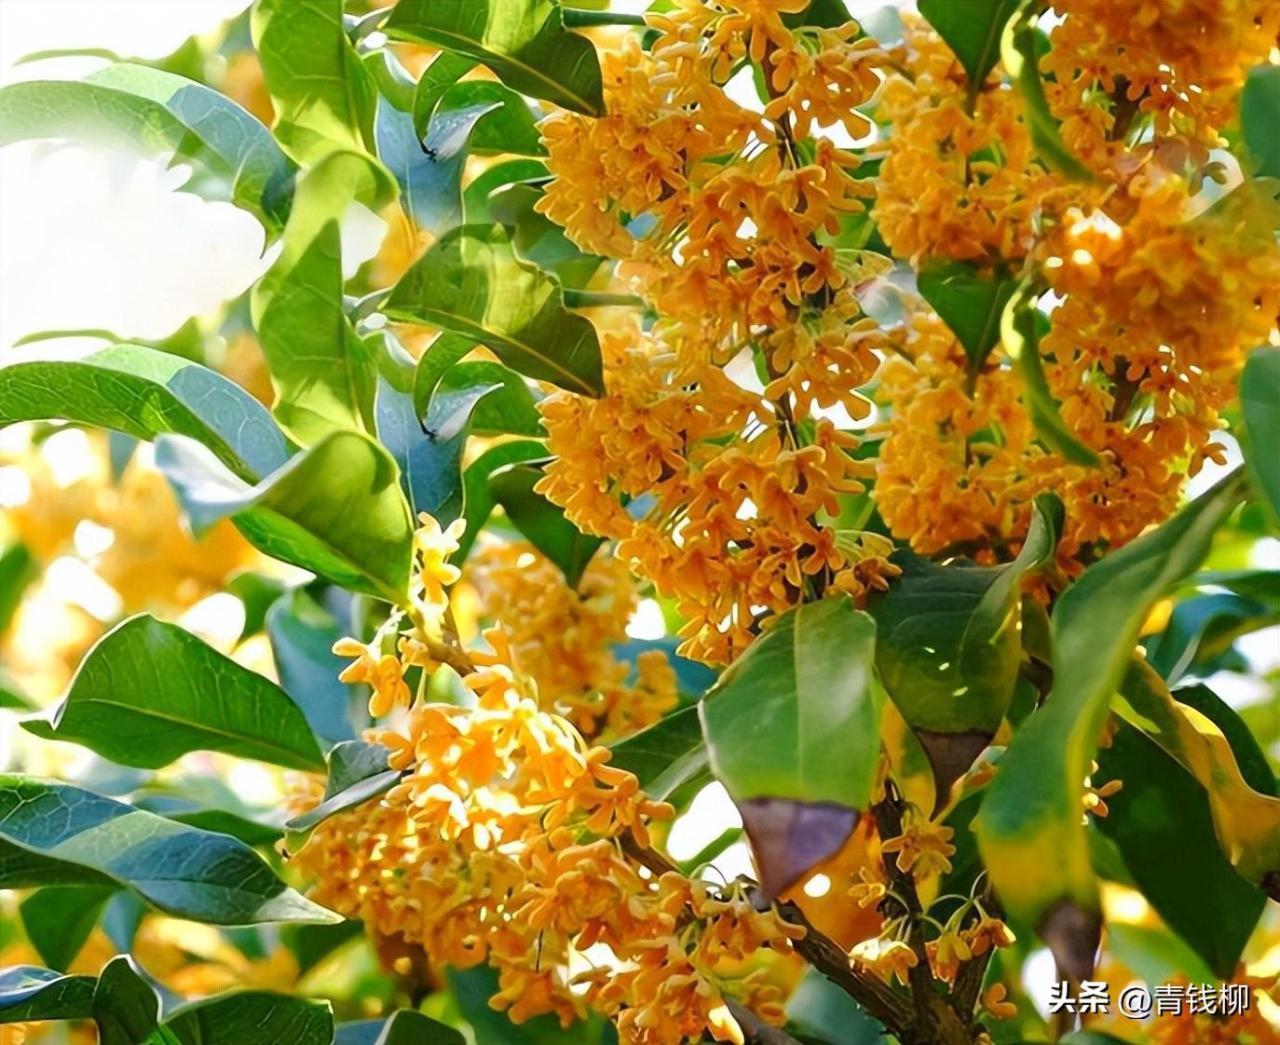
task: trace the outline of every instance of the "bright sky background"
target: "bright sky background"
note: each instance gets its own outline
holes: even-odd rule
[[[127,153],[53,142],[30,142],[0,148],[0,351],[24,334],[43,329],[106,328],[122,336],[164,337],[191,315],[211,312],[224,300],[242,292],[262,269],[263,234],[255,219],[227,204],[210,203],[178,190],[185,175]],[[14,65],[25,54],[42,50],[91,47],[111,49],[125,56],[160,57],[172,51],[191,34],[209,31],[246,6],[246,0],[0,0],[0,78],[4,81],[78,77],[103,63],[93,59],[61,59]]]

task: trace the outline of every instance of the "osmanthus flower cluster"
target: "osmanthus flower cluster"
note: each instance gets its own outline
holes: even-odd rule
[[[657,36],[646,51],[631,33],[603,53],[606,115],[597,119],[559,112],[543,123],[553,180],[538,206],[582,248],[623,259],[618,272],[651,303],[660,319],[649,330],[632,323],[609,323],[604,339],[606,395],[596,400],[557,392],[541,406],[556,457],[540,487],[583,530],[619,539],[618,554],[673,599],[687,620],[685,653],[710,662],[730,662],[757,633],[759,617],[831,588],[859,598],[894,575],[878,548],[821,521],[839,513],[839,495],[859,490],[869,470],[853,461],[854,438],[814,411],[838,405],[858,419],[871,408],[856,392],[876,372],[875,325],[863,315],[854,289],[877,265],[832,241],[844,221],[861,211],[868,186],[856,177],[857,157],[809,134],[815,124],[840,121],[855,135],[871,128],[858,109],[875,96],[882,53],[857,27],[789,29],[782,18],[805,4],[764,2],[684,3],[648,19]],[[760,113],[734,101],[725,84],[746,59],[759,64],[769,99]],[[763,389],[753,390],[728,377],[724,366],[754,348],[764,361]]]
[[[373,687],[370,710],[379,720],[367,736],[390,749],[389,765],[403,776],[386,795],[322,822],[292,862],[315,883],[312,896],[334,910],[362,920],[372,933],[423,948],[431,960],[464,969],[485,961],[499,972],[499,990],[490,1002],[517,1022],[552,1012],[567,1026],[591,1010],[615,1019],[622,1042],[661,1045],[711,1034],[719,1041],[745,1040],[729,1005],[741,1003],[758,1018],[775,1024],[783,1020],[780,962],[793,961],[791,943],[805,934],[738,884],[716,889],[672,871],[654,873],[644,862],[652,824],[671,818],[672,806],[647,798],[632,774],[609,766],[610,750],[591,743],[540,695],[541,683],[520,670],[521,655],[500,626],[484,633],[489,650],[463,653],[448,644],[450,612],[446,591],[460,576],[445,560],[457,549],[458,524],[444,531],[427,515],[418,533],[419,583],[407,631],[395,615],[368,647],[351,639],[337,643],[336,652],[357,658],[345,676]],[[404,679],[410,668],[439,670],[438,655],[457,666],[471,699],[467,707],[411,697]],[[596,727],[597,718],[571,702],[570,713]],[[298,806],[319,798],[300,780]],[[516,548],[513,566],[529,551]],[[514,580],[499,571],[498,585]]]
[[[966,87],[966,71],[922,21],[909,20],[880,104],[893,131],[885,145],[873,214],[891,250],[920,268],[963,261],[993,281],[1023,278],[1048,318],[1042,342],[1048,387],[1077,446],[1094,459],[1090,464],[1037,433],[1025,380],[996,354],[976,368],[953,336],[914,298],[882,373],[880,396],[891,411],[876,484],[877,503],[890,528],[924,554],[954,546],[980,558],[1004,559],[1026,531],[1033,496],[1050,489],[1065,501],[1067,526],[1060,557],[1070,573],[1103,550],[1122,545],[1175,510],[1184,480],[1223,452],[1214,437],[1249,350],[1269,341],[1280,307],[1280,253],[1271,234],[1273,205],[1248,183],[1216,207],[1201,187],[1226,169],[1208,150],[1220,145],[1245,73],[1275,44],[1278,13],[1267,4],[1152,4],[1060,4],[1041,69],[1055,76],[1049,94],[1065,140],[1089,166],[1085,180],[1057,173],[1036,149],[1018,93],[995,74],[976,91]]]
[[[639,604],[638,585],[624,562],[614,557],[594,556],[574,587],[569,585],[558,567],[526,541],[492,542],[472,553],[463,572],[464,591],[475,592],[477,617],[501,627],[515,667],[523,676],[537,680],[540,705],[567,718],[584,737],[607,743],[653,724],[678,705],[676,676],[667,656],[659,649],[644,650],[636,656],[634,666],[614,655],[612,647],[627,640],[627,626]],[[454,605],[461,601],[459,592],[454,592]]]

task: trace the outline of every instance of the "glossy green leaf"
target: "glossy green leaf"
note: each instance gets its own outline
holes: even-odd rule
[[[603,393],[602,363],[596,332],[589,321],[566,310],[558,282],[516,257],[507,231],[501,225],[457,227],[435,244],[406,274],[395,287],[384,309],[389,317],[399,321],[434,325],[486,345],[512,368],[535,379],[546,380],[579,394],[598,395]]]
[[[779,617],[722,676],[700,705],[702,724],[716,775],[736,799],[770,796],[809,802],[836,802],[855,809],[866,809],[878,757],[880,692],[874,669],[875,621],[846,599],[834,598],[802,606]]]
[[[307,569],[341,587],[395,601],[404,599],[409,577],[413,526],[408,505],[401,491],[397,464],[384,448],[356,432],[334,432],[252,487],[231,476],[200,444],[170,435],[157,441],[156,462],[175,489],[195,531],[202,532],[219,519],[230,516],[249,541],[268,555]]]
[[[585,253],[565,235],[564,230],[534,208],[543,194],[541,186],[527,183],[513,183],[504,188],[488,191],[484,209],[491,219],[513,228],[512,242],[517,256],[556,276],[566,288],[585,288],[604,262],[599,256]]]
[[[286,151],[300,163],[314,164],[335,149],[361,150],[372,141],[371,126],[376,91],[372,78],[361,62],[343,27],[343,0],[256,0],[252,17],[253,39],[276,114],[274,134]]]
[[[456,395],[469,388],[486,387],[491,390],[477,402],[471,417],[471,431],[478,435],[505,435],[546,436],[536,404],[535,396],[529,385],[521,376],[501,364],[480,360],[459,363],[446,373],[435,390],[441,395]]]
[[[1280,177],[1280,135],[1276,132],[1280,124],[1280,65],[1261,64],[1250,71],[1240,96],[1240,111],[1245,143],[1257,163],[1256,175],[1260,177]]]
[[[159,769],[191,751],[217,751],[298,769],[320,769],[324,761],[303,712],[286,693],[268,679],[241,666],[180,627],[145,615],[130,618],[106,634],[83,659],[66,696],[49,718],[25,721],[23,726],[40,737],[82,744],[118,764]]]
[[[231,836],[254,848],[274,846],[284,835],[280,828],[223,809],[208,809],[176,808],[187,804],[179,801],[173,802],[171,808],[164,808],[170,804],[155,800],[137,800],[135,804],[150,811],[159,813],[176,822],[207,831]]]
[[[941,732],[981,731],[991,735],[999,727],[1011,698],[1021,656],[1020,626],[1021,580],[1028,573],[1052,561],[1063,519],[1062,506],[1054,497],[1040,497],[1036,502],[1027,538],[1016,560],[1000,567],[944,566],[912,556],[902,557],[903,576],[869,607],[877,625],[876,663],[886,691],[912,727]]]
[[[943,806],[953,783],[968,769],[999,728],[1012,699],[1023,655],[1021,636],[1021,579],[1029,572],[1053,560],[1062,523],[1062,505],[1056,498],[1043,496],[1036,501],[1027,538],[1016,560],[1001,567],[943,566],[904,552],[894,558],[904,571],[885,595],[873,600],[869,609],[877,624],[876,664],[887,693],[924,747],[934,773],[936,808]]]
[[[1171,686],[1191,669],[1228,649],[1237,637],[1280,621],[1280,610],[1269,608],[1258,600],[1243,597],[1231,592],[1215,592],[1177,601],[1163,631],[1147,642],[1148,660]]]
[[[1002,60],[1022,95],[1024,119],[1039,158],[1050,169],[1070,179],[1081,181],[1093,181],[1093,174],[1068,148],[1063,140],[1059,123],[1050,111],[1041,76],[1033,6],[1028,6],[1025,13],[1019,15],[1012,31],[1002,42]]]
[[[479,455],[463,472],[464,518],[467,524],[454,559],[459,562],[465,560],[473,541],[498,504],[490,487],[490,478],[508,465],[545,459],[547,453],[545,444],[530,440],[513,440],[489,448]]]
[[[710,778],[710,763],[697,706],[691,705],[668,714],[660,721],[611,745],[612,757],[609,764],[635,774],[641,788],[654,799],[664,801],[680,788],[694,781]]]
[[[782,615],[730,666],[698,706],[712,769],[740,809],[766,890],[776,896],[812,866],[836,851],[849,835],[860,812],[867,809],[880,755],[881,689],[874,670],[876,623],[844,597],[804,604]]]
[[[110,887],[78,886],[52,886],[33,893],[19,904],[20,917],[28,940],[48,967],[65,972],[79,953],[98,921],[103,909],[116,890]]]
[[[297,589],[278,599],[266,613],[265,624],[281,686],[302,710],[311,729],[327,746],[354,739],[352,714],[354,688],[337,679],[347,662],[332,652],[333,644],[344,636],[333,615],[302,589]]]
[[[1221,732],[1228,743],[1243,779],[1253,790],[1274,797],[1280,796],[1280,785],[1261,746],[1241,716],[1204,683],[1178,687],[1171,695],[1177,703],[1193,709],[1203,715]]]
[[[0,1025],[18,1022],[81,1019],[91,1016],[95,979],[88,976],[67,976],[51,970],[33,966],[18,965],[0,969]]]
[[[1097,891],[1081,819],[1081,791],[1112,696],[1127,669],[1142,621],[1155,601],[1198,568],[1215,530],[1242,498],[1242,481],[1235,473],[1166,522],[1092,566],[1059,599],[1053,612],[1054,682],[1042,708],[1028,719],[1007,749],[976,822],[983,857],[1000,900],[1013,915],[1035,926],[1053,947],[1061,965],[1078,979],[1087,976],[1096,940]],[[1056,855],[1051,862],[1042,858],[1049,851]]]
[[[329,155],[303,177],[285,234],[282,254],[254,289],[252,301],[253,318],[276,392],[275,415],[297,440],[307,445],[335,430],[372,430],[372,413],[377,366],[344,312],[340,222],[349,205],[357,199],[370,200],[378,195],[378,176],[369,159],[352,152],[339,152]]]
[[[415,129],[419,137],[425,137],[430,117],[443,93],[479,64],[474,59],[444,49],[437,54],[418,79],[411,108]]]
[[[475,340],[465,336],[444,332],[434,339],[427,347],[416,364],[412,390],[415,412],[419,418],[424,417],[429,410],[431,398],[446,373],[476,347]]]
[[[490,383],[441,392],[433,397],[427,415],[420,423],[410,394],[397,391],[383,380],[379,389],[377,408],[378,437],[396,460],[400,470],[402,485],[415,513],[428,512],[444,527],[462,515],[463,508],[462,459],[473,415],[482,401],[502,386]]]
[[[375,129],[379,158],[391,170],[400,186],[402,207],[418,226],[439,236],[463,221],[462,182],[472,136],[480,124],[500,106],[500,102],[479,103],[445,112],[433,121],[425,137],[420,140],[414,128],[412,116],[379,99]]]
[[[405,0],[397,5],[384,29],[391,38],[431,44],[486,65],[513,90],[587,115],[603,116],[604,109],[601,74],[596,52],[589,40],[565,30],[560,5],[554,0]]]
[[[1135,728],[1120,724],[1109,746],[1099,751],[1097,780],[1122,779],[1124,788],[1107,799],[1110,814],[1098,821],[1098,828],[1116,844],[1139,889],[1167,924],[1203,958],[1217,977],[1229,980],[1266,902],[1264,895],[1238,875],[1219,848],[1205,790],[1172,758]]]
[[[31,138],[68,138],[100,142],[189,161],[228,185],[228,198],[260,219],[270,235],[279,232],[289,211],[295,169],[264,126],[223,94],[186,78],[146,66],[125,63],[110,66],[80,81],[27,81],[0,88],[0,145]]]
[[[590,560],[603,542],[602,538],[584,534],[566,519],[562,510],[535,491],[534,487],[542,475],[541,469],[532,464],[520,463],[498,469],[489,476],[488,487],[492,498],[502,507],[513,524],[531,543],[560,569],[570,587],[575,589]]]
[[[426,116],[429,141],[437,123],[450,121],[452,113],[482,107],[490,114],[476,126],[470,145],[472,151],[481,154],[508,154],[538,156],[547,154],[536,124],[535,115],[529,104],[520,94],[501,84],[483,80],[473,80],[453,84],[438,96],[431,111]],[[414,102],[425,101],[426,95],[419,93]],[[415,121],[419,114],[415,111]]]
[[[101,972],[93,995],[93,1019],[97,1026],[99,1045],[180,1045],[178,1038],[158,1025],[161,1006],[160,997],[138,968],[132,957],[121,955],[112,959]]]
[[[961,342],[965,352],[971,379],[979,373],[990,352],[1001,340],[1001,318],[1005,308],[1018,288],[1018,280],[983,273],[970,263],[952,261],[928,265],[919,272],[917,282],[919,291]]]
[[[385,1020],[371,1020],[342,1025],[338,1029],[333,1045],[464,1045],[465,1039],[457,1030],[412,1010],[400,1010]]]
[[[1043,318],[1036,308],[1037,291],[1025,285],[1008,304],[1002,318],[1001,332],[1006,350],[1015,360],[1023,380],[1023,395],[1039,437],[1044,444],[1068,461],[1091,467],[1098,465],[1097,455],[1078,440],[1061,416],[1059,405],[1054,399],[1045,375],[1040,350],[1040,325]]]
[[[223,925],[237,925],[279,921],[333,921],[337,917],[282,884],[259,855],[236,839],[191,828],[68,784],[12,775],[0,775],[0,888],[72,884],[126,887],[155,908],[172,916]]]
[[[321,1045],[331,1045],[334,1039],[334,1017],[328,1002],[261,991],[239,991],[199,1001],[177,1008],[164,1020],[163,1028],[180,1045]]]
[[[490,205],[490,195],[503,188],[529,181],[546,181],[550,176],[545,163],[536,159],[523,158],[496,162],[488,167],[469,182],[464,192],[464,209],[468,224],[485,224],[497,221],[504,223],[493,211]]]
[[[1239,874],[1275,899],[1280,900],[1280,802],[1272,787],[1265,793],[1252,788],[1243,775],[1230,742],[1212,719],[1189,706],[1177,702],[1157,674],[1140,659],[1131,665],[1113,705],[1118,715],[1147,734],[1165,752],[1180,763],[1206,790],[1215,831],[1223,852]]]
[[[1240,401],[1248,434],[1246,460],[1258,488],[1270,505],[1276,517],[1280,518],[1280,407],[1280,348],[1258,348],[1249,355],[1240,382]],[[1280,134],[1273,130],[1272,139],[1280,148]],[[1280,86],[1280,75],[1274,78]]]
[[[123,343],[105,348],[79,359],[19,358],[0,369],[0,425],[27,420],[60,419],[103,427],[149,441],[166,432],[196,438],[239,477],[252,481],[282,465],[289,456],[289,445],[268,411],[235,383],[212,370],[169,353]]]
[[[358,741],[348,741],[336,745],[329,754],[329,773],[323,798],[314,808],[293,818],[286,824],[290,848],[296,851],[315,827],[330,817],[374,799],[389,790],[400,779],[400,772],[388,768],[389,750],[381,745]]]
[[[948,45],[964,67],[969,81],[971,98],[975,96],[1000,58],[1001,38],[1006,25],[1020,5],[1021,0],[967,0],[961,4],[953,0],[920,0],[919,12],[933,27]]]

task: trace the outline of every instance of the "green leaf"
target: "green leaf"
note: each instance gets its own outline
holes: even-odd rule
[[[918,273],[917,282],[919,291],[961,342],[968,361],[968,370],[971,380],[979,373],[991,350],[1001,340],[1001,316],[1018,287],[1018,280],[981,273],[975,266],[964,262],[948,261],[927,266]]]
[[[1002,57],[1006,68],[1014,80],[1022,96],[1024,119],[1039,157],[1050,169],[1070,179],[1087,182],[1094,180],[1092,172],[1072,153],[1063,140],[1059,124],[1050,111],[1040,73],[1036,25],[1031,13],[1023,13],[1015,23],[1013,30],[1002,43]],[[1032,13],[1034,4],[1027,10]]]
[[[301,709],[312,731],[328,745],[354,739],[352,716],[354,691],[352,687],[339,681],[337,676],[346,666],[346,662],[332,652],[332,646],[344,635],[335,618],[303,589],[296,589],[277,600],[266,613],[265,624],[281,686]]]
[[[463,55],[444,50],[438,53],[421,75],[417,83],[411,108],[415,129],[419,137],[425,137],[429,121],[443,93],[478,65],[476,61]]]
[[[403,0],[395,9],[384,28],[390,38],[431,44],[487,65],[506,85],[521,93],[586,115],[601,116],[604,112],[602,82],[598,59],[590,41],[564,29],[560,5],[552,0]]]
[[[1058,403],[1054,400],[1045,375],[1039,346],[1042,315],[1036,308],[1038,293],[1034,287],[1024,284],[1007,306],[1002,318],[1001,331],[1006,350],[1015,360],[1023,380],[1023,393],[1039,438],[1048,447],[1070,462],[1096,468],[1098,462],[1097,455],[1077,439],[1062,417]]]
[[[371,430],[376,366],[365,344],[358,337],[344,309],[340,222],[349,205],[357,199],[372,199],[378,195],[378,176],[369,159],[351,152],[335,152],[326,157],[303,177],[284,237],[282,254],[253,290],[252,307],[254,321],[276,392],[275,415],[297,440],[307,445],[336,430]]]
[[[1236,638],[1243,634],[1280,622],[1280,610],[1270,609],[1259,601],[1228,592],[1218,592],[1189,598],[1177,602],[1163,631],[1149,640],[1147,647],[1149,662],[1171,685],[1178,681],[1187,671],[1229,648]]]
[[[885,1029],[836,984],[814,969],[808,969],[786,1004],[788,1032],[811,1040],[825,1042],[831,1045],[879,1045],[884,1041]]]
[[[311,571],[336,585],[396,602],[404,600],[409,578],[413,528],[410,512],[399,485],[398,467],[385,448],[355,432],[333,432],[251,488],[231,475],[199,444],[171,435],[157,440],[156,463],[172,484],[197,534],[229,515],[247,539],[266,554]]]
[[[970,97],[974,98],[1000,58],[1000,43],[1005,26],[1019,7],[1021,0],[968,0],[964,3],[957,3],[953,0],[919,0],[920,13],[940,35],[960,61],[968,76]]]
[[[328,1002],[261,991],[239,991],[181,1006],[164,1020],[163,1028],[180,1045],[321,1045],[331,1045],[334,1039],[334,1017]]]
[[[229,184],[228,199],[257,216],[271,236],[279,232],[288,213],[295,169],[264,126],[223,94],[183,77],[140,65],[117,63],[80,81],[29,81],[0,88],[0,145],[33,138],[72,138],[131,148],[151,154],[161,153],[194,163],[198,168]]]
[[[416,365],[412,390],[415,414],[420,418],[429,412],[431,398],[446,373],[477,346],[472,338],[445,332],[434,339],[420,357]]]
[[[243,571],[235,574],[225,585],[225,590],[240,600],[244,607],[245,621],[239,637],[240,641],[263,632],[267,613],[272,605],[286,592],[286,586],[280,579],[251,571]]]
[[[446,373],[436,389],[442,395],[456,395],[470,388],[486,387],[491,390],[477,402],[471,418],[471,431],[478,435],[505,435],[546,436],[532,389],[522,377],[503,365],[486,361],[468,361],[454,366]],[[426,423],[428,430],[432,430],[432,424]]]
[[[1247,432],[1246,460],[1251,474],[1258,488],[1267,500],[1276,517],[1280,518],[1280,446],[1280,348],[1258,348],[1249,355],[1240,381],[1240,400]],[[1280,127],[1280,113],[1273,127],[1272,139],[1280,149],[1280,135],[1274,132],[1274,127]],[[1280,75],[1274,79],[1280,92]]]
[[[596,255],[584,253],[565,235],[564,230],[534,208],[543,194],[542,188],[533,184],[517,183],[498,190],[490,190],[485,198],[485,209],[493,219],[514,229],[512,242],[517,256],[556,276],[566,288],[585,288],[605,260]]]
[[[437,122],[448,122],[456,112],[483,107],[489,115],[477,125],[470,141],[471,151],[482,154],[509,154],[544,157],[547,153],[536,124],[535,115],[529,104],[520,94],[500,84],[482,80],[472,80],[451,85],[438,96],[431,111],[426,114],[429,140]],[[419,93],[414,102],[426,101],[426,95]],[[415,122],[419,114],[415,111]]]
[[[1280,67],[1263,63],[1250,71],[1240,96],[1241,119],[1245,143],[1258,165],[1254,175],[1260,177],[1280,177],[1280,137],[1276,131],[1280,124]]]
[[[1020,628],[1020,582],[1026,574],[1053,560],[1063,519],[1062,504],[1050,495],[1036,500],[1027,538],[1016,560],[999,567],[941,566],[914,556],[903,556],[904,574],[885,595],[874,600],[870,611],[877,624],[876,663],[887,692],[912,727],[943,732],[979,730],[991,735],[998,729],[1012,694],[1021,655]]]
[[[561,570],[568,585],[575,589],[589,562],[603,542],[602,538],[584,534],[565,518],[562,510],[533,489],[541,476],[541,469],[531,463],[509,465],[493,472],[489,477],[488,488],[494,500],[500,504],[515,527],[541,552]]]
[[[33,966],[18,965],[0,969],[0,1025],[18,1022],[83,1019],[91,1015],[94,989],[96,982],[93,977],[62,975],[54,971]]]
[[[1274,899],[1280,899],[1280,799],[1274,795],[1274,783],[1262,793],[1249,785],[1241,770],[1228,738],[1211,718],[1175,700],[1157,674],[1143,660],[1133,662],[1112,705],[1118,715],[1140,729],[1190,773],[1206,790],[1217,838],[1229,862],[1244,879],[1260,887]]]
[[[1267,899],[1236,873],[1218,845],[1206,792],[1177,762],[1136,729],[1120,723],[1110,746],[1097,753],[1100,770],[1095,780],[1122,779],[1124,787],[1108,799],[1109,815],[1097,821],[1099,829],[1115,842],[1139,889],[1168,925],[1200,955],[1218,978],[1230,979]],[[1213,904],[1203,903],[1204,897],[1213,897]]]
[[[284,148],[299,163],[315,164],[335,149],[361,150],[372,141],[371,127],[376,88],[344,30],[342,0],[310,0],[305,4],[292,0],[256,0],[252,16],[253,39],[276,114],[274,134]]]
[[[139,808],[146,808],[159,813],[176,822],[207,831],[231,836],[254,848],[273,846],[284,836],[281,829],[227,810],[217,809],[164,809],[165,802],[154,799],[136,802]],[[185,805],[179,800],[174,800],[173,806]]]
[[[498,504],[490,488],[490,478],[506,466],[522,462],[545,460],[547,451],[544,444],[530,440],[513,440],[490,448],[482,453],[463,471],[463,487],[465,530],[454,557],[457,562],[464,561],[479,532]]]
[[[259,855],[236,839],[191,828],[68,784],[9,774],[0,776],[0,889],[65,884],[126,887],[154,908],[176,917],[222,925],[239,925],[278,921],[333,921],[338,918],[281,883]]]
[[[1239,714],[1205,684],[1195,684],[1174,689],[1172,696],[1178,703],[1191,708],[1203,715],[1221,732],[1229,744],[1244,781],[1254,790],[1273,797],[1280,796],[1277,779],[1261,746]]]
[[[286,828],[290,848],[296,852],[312,830],[329,817],[367,802],[385,793],[399,780],[401,772],[388,768],[389,750],[381,745],[358,741],[347,741],[336,745],[329,754],[329,774],[324,795],[320,803],[312,809],[288,821]]]
[[[412,1010],[399,1010],[388,1019],[363,1021],[339,1026],[333,1045],[464,1045],[465,1039],[457,1030]]]
[[[0,425],[27,420],[60,419],[103,427],[149,441],[167,432],[197,439],[239,477],[252,481],[282,465],[289,458],[289,445],[267,410],[235,383],[212,370],[168,353],[134,345],[113,345],[79,359],[21,358],[0,368]]]
[[[490,205],[490,195],[500,189],[528,181],[546,181],[550,176],[545,163],[536,159],[523,158],[494,163],[469,182],[464,191],[464,208],[467,224],[485,224],[497,221],[507,224],[494,213]],[[532,185],[523,187],[533,190],[535,197],[540,194]],[[517,241],[521,237],[517,229]]]
[[[19,910],[24,930],[30,942],[47,966],[64,972],[77,956],[97,923],[103,909],[116,890],[110,887],[76,886],[52,886],[37,891],[21,902]]]
[[[400,186],[402,207],[418,226],[439,236],[463,221],[462,180],[469,153],[470,141],[479,124],[500,106],[500,101],[457,108],[434,119],[424,140],[419,140],[410,115],[396,109],[384,99],[379,99],[375,128],[379,158],[391,170]]]
[[[0,636],[7,630],[21,602],[26,589],[39,577],[41,571],[38,564],[24,544],[14,543],[0,550]]]
[[[480,384],[438,394],[433,398],[427,415],[420,424],[415,410],[412,396],[395,390],[383,380],[379,389],[377,412],[379,439],[398,462],[403,487],[416,513],[428,512],[444,527],[462,515],[463,507],[462,460],[473,414],[483,399],[501,387],[495,384]]]
[[[1159,527],[1094,564],[1059,598],[1053,614],[1054,678],[1051,694],[1013,738],[976,820],[981,852],[999,898],[1011,914],[1033,925],[1050,944],[1064,970],[1080,980],[1087,977],[1096,941],[1097,892],[1081,817],[1081,791],[1112,696],[1125,673],[1143,620],[1153,603],[1195,570],[1206,553],[1213,533],[1242,498],[1242,481],[1235,473]],[[1053,861],[1044,861],[1044,853],[1055,853]]]
[[[385,307],[388,317],[399,321],[434,325],[488,346],[510,367],[530,377],[551,382],[581,395],[603,394],[602,364],[596,332],[589,321],[565,309],[561,288],[553,278],[516,258],[507,230],[500,226],[468,226],[452,230],[429,250],[396,285]]]
[[[180,1045],[176,1037],[159,1026],[161,999],[130,956],[121,955],[112,959],[101,972],[93,997],[93,1018],[97,1026],[99,1045]]]
[[[693,781],[710,778],[710,765],[697,705],[690,705],[669,714],[653,725],[611,745],[612,757],[609,764],[635,774],[642,789],[657,801],[664,801],[679,789]]]
[[[920,739],[934,771],[937,809],[944,804],[953,783],[966,771],[999,729],[1013,696],[1023,655],[1021,637],[1021,578],[1053,559],[1062,523],[1062,505],[1055,497],[1037,498],[1027,538],[1016,560],[1001,567],[940,566],[905,552],[894,558],[904,571],[887,592],[868,607],[877,624],[876,665],[888,695]]]
[[[320,769],[324,761],[302,710],[273,682],[224,656],[181,627],[143,615],[126,620],[104,636],[83,659],[66,696],[49,718],[23,722],[28,730],[44,738],[82,744],[115,763],[143,768],[160,768],[193,751],[217,751],[298,769]]]
[[[881,689],[874,668],[876,623],[844,597],[803,604],[779,617],[723,675],[698,706],[712,769],[741,810],[765,888],[775,896],[844,843],[860,812],[867,810],[880,754]]]

